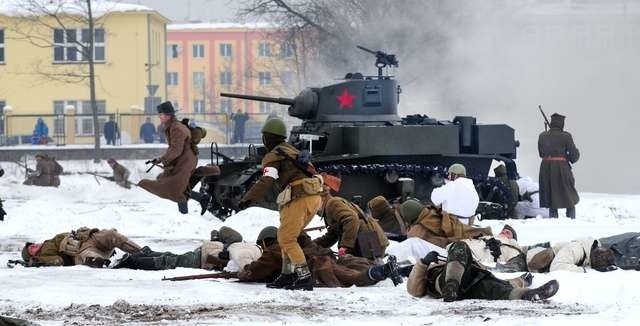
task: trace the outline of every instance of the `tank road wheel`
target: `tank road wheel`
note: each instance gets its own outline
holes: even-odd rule
[[[476,181],[475,186],[479,196],[480,202],[478,206],[477,213],[481,214],[481,219],[501,219],[499,220],[510,218],[510,213],[515,204],[508,186],[498,179],[494,178],[490,178],[481,181],[473,180]]]

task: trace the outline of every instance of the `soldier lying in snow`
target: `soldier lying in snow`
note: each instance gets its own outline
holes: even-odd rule
[[[505,300],[525,300],[536,301],[546,299],[555,295],[559,287],[558,281],[552,280],[535,289],[526,289],[531,284],[532,276],[528,273],[524,274],[519,278],[509,281],[499,279],[473,259],[470,248],[466,243],[459,241],[451,244],[448,250],[448,257],[446,262],[439,262],[438,255],[435,251],[428,254],[416,264],[410,274],[407,284],[407,290],[410,295],[418,297],[430,296],[434,298],[443,298],[445,302],[468,299]]]
[[[83,227],[69,233],[62,233],[57,235],[53,238],[40,243],[35,243],[27,242],[22,250],[22,257],[27,267],[58,266],[87,265],[91,267],[102,267],[110,265],[109,259],[114,253],[114,249],[118,248],[128,253],[134,254],[140,252],[141,248],[125,236],[119,233],[114,229],[106,229],[100,230],[96,228],[91,229]]]
[[[527,251],[527,263],[529,271],[546,272],[550,272],[562,270],[577,272],[586,272],[586,267],[590,267],[596,270],[603,272],[614,270],[615,258],[614,252],[610,248],[602,247],[599,241],[592,238],[582,238],[573,241],[557,243],[552,246],[547,248],[539,247],[533,248]]]
[[[220,270],[224,269],[231,272],[236,272],[246,265],[259,258],[261,254],[260,248],[254,244],[247,243],[242,241],[242,236],[236,231],[229,227],[223,226],[219,231],[213,230],[211,234],[211,241],[206,241],[200,246],[192,251],[181,254],[177,254],[169,252],[154,252],[149,247],[144,247],[141,253],[123,256],[113,268],[125,268],[147,270],[158,270],[173,269],[178,267],[193,268],[199,268],[209,270]]]
[[[312,241],[305,233],[298,237],[298,241],[310,265],[315,283],[330,287],[368,286],[390,277],[394,280],[394,285],[403,282],[398,274],[395,258],[390,259],[385,265],[374,265],[369,259],[347,255],[337,260],[330,249],[320,247]],[[237,276],[241,281],[252,282],[268,282],[267,287],[275,288],[273,281],[281,273],[282,259],[280,247],[277,241],[277,228],[271,226],[265,228],[260,232],[257,242],[263,250],[262,254],[259,259],[245,266],[239,271]],[[288,289],[293,283],[293,279],[290,284],[283,287]]]

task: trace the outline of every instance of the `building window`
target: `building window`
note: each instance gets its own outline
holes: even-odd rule
[[[0,29],[0,63],[4,63],[5,59],[5,55],[4,54],[5,52],[4,31],[3,29]],[[3,107],[0,107],[0,111],[2,108]]]
[[[178,72],[167,72],[167,76],[166,81],[167,85],[173,86],[178,85]]]
[[[193,44],[192,48],[193,50],[193,57],[196,58],[203,58],[204,56],[204,45],[202,44]]]
[[[296,48],[294,43],[290,42],[286,42],[281,45],[281,57],[287,58],[292,57],[295,53]]]
[[[231,99],[225,98],[227,99],[221,99],[220,102],[220,111],[223,113],[232,113],[232,103]]]
[[[231,57],[232,55],[232,45],[227,43],[223,43],[219,45],[220,51],[220,56],[225,57]]]
[[[193,103],[193,112],[199,114],[203,114],[205,110],[205,101],[203,100],[194,100]]]
[[[263,57],[267,57],[271,56],[271,47],[269,43],[267,42],[262,42],[260,43],[259,44],[259,56]]]
[[[90,34],[88,29],[54,29],[54,62],[59,63],[84,62],[88,61],[88,53]],[[99,28],[94,30],[94,39],[93,60],[99,62],[105,61],[105,36],[104,29]]]
[[[288,86],[292,86],[294,82],[294,73],[290,71],[285,71],[280,73],[280,77],[282,85]]]
[[[76,111],[75,123],[76,133],[77,136],[90,136],[94,134],[92,113],[90,101],[76,101],[70,100],[66,101],[53,101],[54,109],[54,114],[58,115],[54,119],[54,134],[64,134],[64,119],[63,114],[66,106],[71,106],[75,107]],[[103,100],[98,100],[96,103],[98,114],[100,132],[102,132],[104,124],[107,120],[106,111],[106,102]]]
[[[199,88],[204,86],[204,72],[193,72],[193,87],[197,87]]]
[[[168,45],[167,46],[167,57],[170,58],[174,58],[172,59],[178,58],[180,53],[181,53],[181,48],[179,44],[170,44]]]
[[[259,84],[262,86],[270,85],[271,83],[271,73],[269,72],[259,72]]]
[[[65,134],[64,113],[64,109],[66,105],[71,105],[75,107],[77,103],[74,101],[53,101],[54,108],[53,113],[56,115],[53,120],[54,134],[56,135]]]
[[[271,111],[271,103],[267,102],[260,102],[259,107],[260,114],[261,113],[270,113]]]
[[[220,72],[220,84],[225,85],[231,85],[232,83],[232,76],[231,72],[227,71],[223,71],[225,72]]]

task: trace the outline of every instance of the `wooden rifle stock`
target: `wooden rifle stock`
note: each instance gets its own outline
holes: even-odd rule
[[[163,276],[163,281],[181,281],[185,280],[206,279],[215,279],[222,278],[226,279],[233,278],[237,278],[237,272],[217,272],[219,273],[200,274],[172,277],[168,278]]]

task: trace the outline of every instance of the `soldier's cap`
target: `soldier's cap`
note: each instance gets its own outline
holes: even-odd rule
[[[567,117],[558,113],[553,113],[551,116],[552,119],[564,119]]]
[[[35,155],[36,159],[38,157],[44,158],[43,159],[48,157],[49,156],[45,153],[41,152],[37,153]]]
[[[157,112],[166,114],[175,115],[176,110],[174,108],[171,102],[170,101],[166,101],[157,106]]]
[[[551,120],[549,124],[550,127],[560,128],[560,129],[564,128],[565,120],[565,116],[557,113],[555,113],[551,115]]]
[[[107,161],[108,164],[116,164],[117,162],[115,159],[111,158],[110,157]]]
[[[517,234],[515,230],[510,225],[506,224],[505,224],[503,228],[503,230],[508,230],[512,233],[513,239],[517,241]]]
[[[342,181],[340,177],[335,176],[325,173],[327,172],[322,172],[321,174],[323,183],[328,187],[334,192],[336,193],[340,191]]]
[[[590,255],[590,266],[594,269],[601,272],[606,272],[610,271],[615,270],[615,256],[612,250],[608,248],[600,247],[598,242],[599,241],[595,240],[592,245]]]
[[[28,251],[28,248],[29,246],[35,244],[31,242],[26,242],[21,252],[22,259],[26,262],[28,262],[31,257]]]
[[[379,219],[388,212],[392,211],[392,208],[390,204],[385,197],[381,196],[377,196],[370,200],[367,205],[369,208],[373,217]]]

